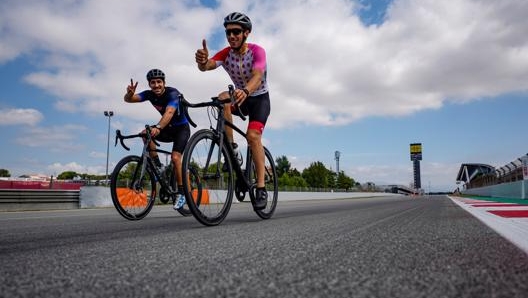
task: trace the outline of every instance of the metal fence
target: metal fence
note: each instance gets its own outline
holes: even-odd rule
[[[51,189],[0,189],[0,211],[18,211],[41,210],[72,209],[76,209],[80,207],[79,190]]]

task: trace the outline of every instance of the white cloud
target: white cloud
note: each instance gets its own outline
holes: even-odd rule
[[[37,110],[33,109],[0,109],[0,125],[28,125],[32,126],[37,124],[43,119],[43,115]]]
[[[249,41],[261,44],[267,49],[272,114],[267,126],[272,129],[308,125],[327,126],[348,124],[363,118],[375,116],[401,116],[427,109],[439,109],[446,101],[463,102],[515,92],[528,92],[528,42],[525,36],[528,31],[528,0],[469,0],[447,1],[425,0],[394,0],[386,13],[383,24],[367,26],[362,24],[356,12],[363,5],[351,0],[240,0],[234,1],[220,0],[216,9],[199,6],[198,1],[132,0],[127,1],[85,0],[78,1],[26,0],[5,0],[0,3],[0,64],[22,56],[29,57],[35,68],[24,77],[27,82],[53,95],[55,109],[77,113],[98,114],[107,109],[113,109],[123,123],[149,123],[159,115],[146,104],[125,104],[122,98],[130,78],[139,81],[139,90],[147,88],[144,77],[148,68],[162,68],[168,75],[167,83],[181,90],[190,101],[208,100],[229,83],[227,75],[221,70],[205,73],[198,71],[194,62],[194,52],[201,44],[202,38],[207,38],[211,54],[225,45],[221,24],[224,14],[234,10],[246,11],[254,22],[254,30]],[[51,147],[57,150],[80,149],[74,138],[75,131],[54,128],[30,131],[16,140],[19,145]],[[41,113],[32,109],[0,110],[0,125],[17,124],[35,125],[43,119]],[[352,176],[362,180],[372,180],[386,169],[361,175],[360,169],[352,169]],[[207,125],[205,110],[191,111],[195,122]],[[402,167],[401,173],[409,173],[408,167]],[[406,177],[395,173],[394,177]]]
[[[396,184],[400,185],[411,186],[414,181],[412,164],[407,165],[362,165],[344,169],[346,173],[360,183],[373,182],[377,185],[381,185]],[[452,191],[455,187],[454,181],[461,164],[444,164],[433,162],[427,162],[423,161],[420,165],[421,172],[420,176],[421,180],[421,187],[426,191]]]
[[[48,170],[51,172],[59,174],[66,171],[82,172],[82,171],[86,168],[74,162],[67,163],[69,164],[54,163],[48,166]]]
[[[234,9],[247,11],[256,25],[250,41],[261,43],[267,49],[273,114],[269,126],[274,128],[299,124],[343,125],[365,117],[380,115],[404,115],[425,109],[438,108],[447,100],[464,101],[516,91],[528,91],[528,45],[524,36],[528,29],[528,2],[521,0],[502,1],[484,0],[439,1],[429,0],[395,0],[386,13],[386,21],[378,26],[364,26],[355,11],[359,8],[356,2],[344,0],[276,1],[220,1],[218,10],[197,6],[195,2],[165,1],[106,1],[102,0],[61,2],[51,1],[10,1],[1,4],[0,23],[2,29],[0,47],[11,49],[16,46],[18,55],[33,54],[41,58],[40,70],[27,75],[25,80],[59,97],[56,107],[70,111],[84,107],[83,111],[93,113],[107,107],[118,109],[122,116],[146,118],[143,109],[123,103],[121,98],[130,77],[136,78],[145,89],[144,74],[151,66],[166,69],[170,82],[192,99],[207,99],[228,83],[226,75],[220,70],[211,75],[198,72],[193,61],[194,52],[203,37],[209,38],[220,32],[223,14]],[[10,49],[0,60],[5,61],[17,56]]]
[[[107,155],[106,152],[97,152],[94,151],[90,152],[89,156],[92,158],[100,159],[105,158],[106,158]]]
[[[84,148],[84,146],[76,141],[79,132],[87,129],[83,126],[77,125],[61,125],[63,126],[41,127],[32,127],[26,130],[14,140],[17,144],[30,147],[40,147],[47,148],[54,152],[69,151],[78,151]]]
[[[62,173],[67,171],[71,171],[75,172],[79,174],[95,174],[100,175],[105,174],[105,166],[87,166],[79,164],[75,162],[71,162],[66,164],[58,163],[54,163],[47,166],[47,170],[55,175],[58,175]]]

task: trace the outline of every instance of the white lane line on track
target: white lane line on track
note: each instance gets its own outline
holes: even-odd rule
[[[488,208],[474,207],[469,204],[464,200],[448,196],[452,201],[477,218],[482,222],[491,228],[524,251],[524,252],[528,254],[528,218],[504,218],[488,212]],[[504,207],[511,211],[513,207]],[[500,207],[489,207],[495,210]],[[528,209],[521,205],[522,210]]]

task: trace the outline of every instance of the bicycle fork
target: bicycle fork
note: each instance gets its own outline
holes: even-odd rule
[[[130,188],[135,190],[136,191],[142,191],[142,181],[143,181],[146,169],[147,160],[145,155],[143,154],[140,160],[140,162],[134,171],[131,182]]]
[[[136,173],[133,181],[137,184],[132,187],[137,190],[142,183],[147,168],[147,164],[151,168],[154,175],[155,180],[160,184],[162,188],[164,188],[169,195],[174,195],[176,192],[171,185],[166,182],[159,170],[154,164],[153,160],[147,156],[148,152],[147,154],[143,154],[141,164],[139,168],[139,179],[137,179],[137,168]]]

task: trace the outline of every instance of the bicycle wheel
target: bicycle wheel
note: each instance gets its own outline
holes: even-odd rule
[[[263,219],[269,219],[273,214],[276,208],[278,199],[278,183],[276,169],[274,161],[272,156],[268,149],[264,147],[265,155],[265,187],[267,191],[268,195],[268,199],[267,204],[265,209],[259,210],[255,210],[256,214]],[[252,181],[256,184],[257,178],[255,166],[253,160],[251,159],[251,164],[250,181]],[[254,187],[250,190],[253,191],[252,195],[254,198],[255,194],[256,187]]]
[[[150,211],[154,204],[156,196],[156,182],[154,176],[151,171],[147,166],[143,174],[141,168],[142,159],[138,156],[129,155],[125,157],[118,162],[111,175],[110,185],[112,201],[119,214],[125,218],[131,220],[138,220],[144,218]]]
[[[230,209],[232,202],[234,185],[231,161],[226,150],[225,146],[220,150],[218,140],[211,130],[204,129],[195,133],[190,139],[186,147],[183,159],[183,180],[191,183],[184,183],[184,188],[187,204],[195,218],[201,223],[208,226],[218,225],[224,220]],[[226,171],[222,171],[223,162],[227,164]]]

